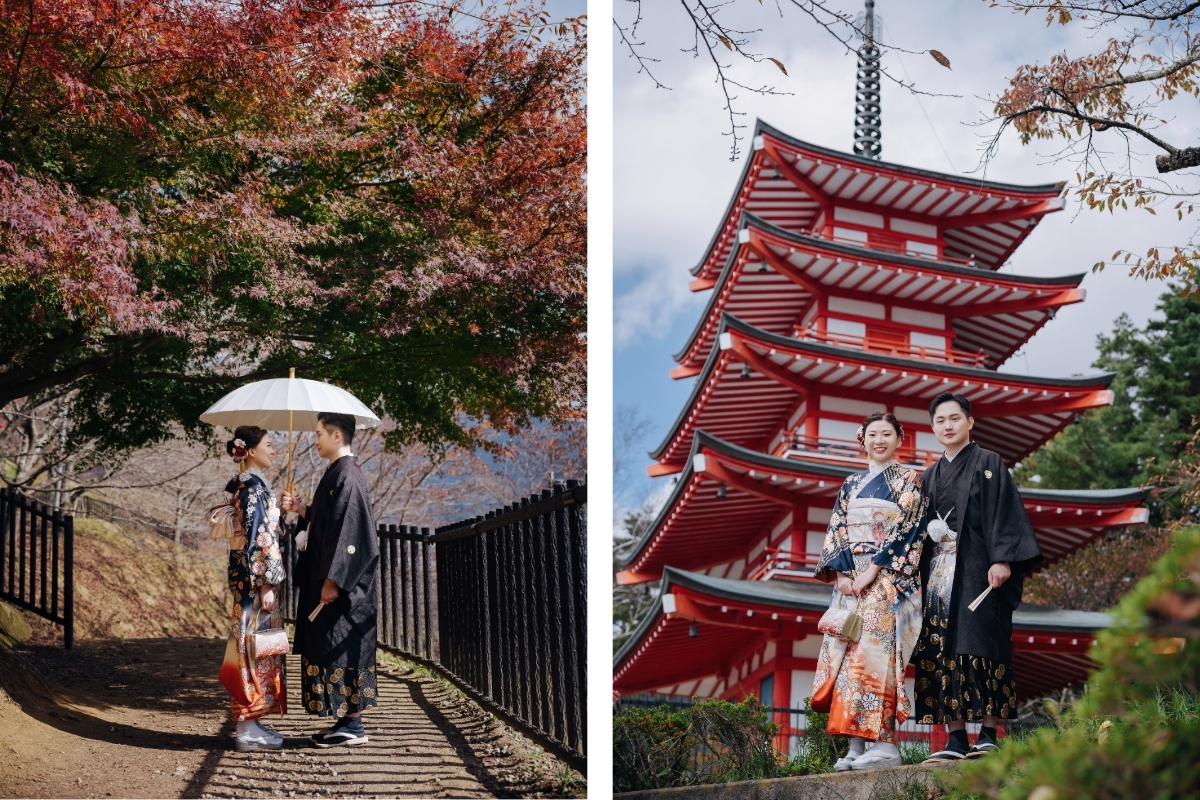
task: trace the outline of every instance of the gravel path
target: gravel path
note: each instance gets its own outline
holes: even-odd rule
[[[52,701],[34,691],[16,692],[16,702],[0,701],[0,797],[461,797],[582,796],[583,786],[554,761],[443,682],[403,662],[380,661],[380,706],[363,716],[370,742],[361,746],[320,750],[311,746],[307,737],[330,722],[299,712],[298,657],[289,657],[289,716],[267,721],[287,738],[283,751],[240,754],[233,749],[233,724],[228,720],[227,695],[216,679],[225,644],[222,639],[85,640],[70,654],[52,647],[28,647],[19,651],[51,682],[58,699]]]

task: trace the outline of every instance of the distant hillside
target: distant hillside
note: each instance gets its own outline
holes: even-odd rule
[[[78,639],[224,635],[228,629],[227,547],[206,542],[195,552],[152,534],[124,530],[103,520],[75,518],[75,634]],[[33,642],[49,644],[61,643],[61,628],[26,612]]]

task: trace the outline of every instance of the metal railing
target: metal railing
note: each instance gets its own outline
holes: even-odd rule
[[[797,755],[804,745],[804,736],[808,726],[808,713],[802,708],[772,707],[763,708],[779,727],[774,739],[775,748],[779,753],[789,756]],[[911,718],[895,727],[895,744],[900,745],[908,743],[924,743],[934,752],[945,748],[950,739],[944,725],[919,724]],[[683,710],[697,702],[708,698],[692,698],[676,695],[655,695],[650,692],[635,695],[623,696],[618,700],[615,712],[625,708],[657,708],[665,705],[675,711]],[[1049,723],[1033,720],[1000,720],[1000,735],[1011,735],[1017,732],[1025,732],[1044,727]],[[968,732],[977,733],[979,723],[968,723]]]
[[[438,529],[432,538],[436,545],[439,658],[441,665],[510,718],[539,733],[563,755],[582,766],[586,751],[586,486],[571,481],[484,516]]]
[[[0,599],[63,626],[65,649],[72,649],[74,640],[73,567],[73,519],[8,487],[0,490]]]
[[[745,580],[767,580],[772,578],[795,579],[807,579],[812,577],[814,568],[820,559],[820,553],[813,553],[785,550],[777,548],[766,548],[763,559],[751,568]]]
[[[437,614],[438,593],[433,590],[437,583],[435,575],[435,548],[429,528],[389,525],[379,527],[380,565],[379,607],[380,611],[380,640],[385,645],[431,662],[439,662],[438,634],[433,620],[440,620]]]
[[[412,526],[379,525],[377,531],[380,553],[377,594],[379,645],[438,670],[476,701],[576,769],[586,773],[586,485],[568,481],[504,508],[434,530]],[[281,594],[284,619],[295,621],[299,593],[291,579],[297,558],[293,534],[280,540],[287,576]]]
[[[860,351],[921,360],[980,368],[987,367],[988,355],[981,350],[974,353],[952,349],[928,347],[906,343],[891,342],[875,337],[836,333],[821,333],[808,328],[797,328],[796,338],[803,341],[811,341]]]
[[[861,248],[874,250],[912,257],[943,263],[957,264],[963,266],[974,267],[976,263],[974,256],[967,259],[956,258],[944,255],[944,247],[942,255],[934,255],[909,249],[907,245],[907,239],[902,240],[898,239],[894,240],[877,237],[870,237],[866,240],[836,235],[819,230],[815,232],[808,231],[809,235],[840,243],[847,244]]]

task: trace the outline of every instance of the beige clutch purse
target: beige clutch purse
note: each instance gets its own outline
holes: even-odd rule
[[[842,607],[844,603],[845,596],[839,594],[839,599],[837,607],[831,607],[824,613],[817,626],[819,632],[835,636],[850,642],[857,642],[861,639],[862,627],[862,619],[856,614],[855,610]]]
[[[261,658],[287,654],[291,648],[285,629],[275,628],[262,631],[253,630],[246,635],[246,650],[249,660],[253,661]],[[257,621],[258,617],[256,614],[253,628],[257,628]]]

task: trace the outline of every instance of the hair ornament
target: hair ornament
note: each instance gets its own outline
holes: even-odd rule
[[[235,462],[241,462],[247,457],[248,449],[244,441],[239,438],[233,440],[234,447],[231,456]]]
[[[856,437],[860,445],[865,443],[865,425],[860,425],[856,432]]]

